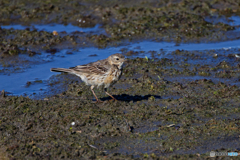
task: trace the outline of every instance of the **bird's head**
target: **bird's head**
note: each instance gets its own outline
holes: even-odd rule
[[[114,54],[108,57],[108,61],[111,65],[115,65],[119,67],[117,68],[121,68],[125,60],[125,57],[121,54],[118,53]]]

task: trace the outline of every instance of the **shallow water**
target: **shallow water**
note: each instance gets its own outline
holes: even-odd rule
[[[133,49],[146,51],[153,51],[151,50],[157,51],[162,50],[169,51],[173,51],[178,49],[181,50],[187,50],[191,51],[196,50],[206,50],[223,49],[227,50],[229,49],[236,48],[240,48],[240,40],[235,40],[233,41],[229,41],[214,43],[195,43],[181,44],[177,44],[170,42],[151,42],[147,41],[133,44],[129,46],[130,51],[131,50]],[[137,46],[137,49],[136,48]]]
[[[240,17],[238,16],[224,17],[226,16],[221,16],[219,17],[211,17],[213,18],[209,17],[205,18],[206,21],[209,22],[216,24],[217,23],[221,23],[219,22],[224,23],[232,26],[236,26],[240,25]]]
[[[97,25],[93,27],[86,28],[75,26],[74,26],[71,24],[66,25],[60,24],[46,24],[44,25],[33,25],[29,26],[17,25],[4,25],[0,26],[1,28],[8,29],[12,29],[23,30],[27,28],[30,28],[30,30],[37,29],[39,31],[43,31],[52,32],[54,31],[61,32],[65,31],[67,33],[71,33],[76,31],[83,32],[94,32],[103,33],[104,30],[100,28],[100,25]]]
[[[161,58],[166,57],[166,54],[171,51],[180,50],[185,50],[192,51],[196,50],[200,51],[205,50],[211,50],[222,49],[227,51],[231,49],[240,48],[240,40],[232,40],[234,41],[229,41],[214,43],[185,43],[177,44],[173,42],[163,42],[145,41],[137,43],[130,43],[124,46],[115,47],[111,47],[103,49],[93,48],[80,48],[79,51],[74,51],[65,49],[58,52],[54,55],[44,53],[40,56],[38,55],[42,62],[30,66],[32,67],[25,68],[19,72],[8,74],[4,74],[0,73],[1,84],[0,89],[9,92],[14,95],[29,95],[33,93],[37,93],[46,92],[47,86],[47,80],[53,75],[58,73],[50,72],[50,68],[57,67],[67,68],[73,66],[80,65],[106,58],[110,55],[116,53],[121,53],[121,49],[125,49],[126,52],[131,50],[134,51],[141,51],[136,55],[128,56],[131,57],[151,57],[151,53],[146,53],[149,51],[155,51],[159,55],[156,57]],[[61,24],[54,24],[50,25],[34,25],[28,26],[16,25],[0,26],[3,28],[24,29],[28,28],[33,29],[42,30],[50,32],[54,31],[60,32],[65,31],[69,33],[76,31],[87,32],[91,32],[102,33],[105,31],[98,25],[91,28],[81,28],[70,24],[65,26]],[[240,24],[240,17],[236,16],[231,16],[233,17],[227,18],[220,17],[217,21],[229,24],[235,26]],[[26,86],[27,82],[33,82],[37,79],[42,81],[42,83],[33,83],[27,87]],[[69,51],[73,53],[72,55],[66,54]],[[0,66],[0,69],[4,69],[4,67]],[[89,56],[95,54],[98,56]],[[212,21],[209,18],[208,21]]]
[[[33,65],[29,68],[25,69],[25,71],[18,73],[13,73],[6,75],[0,74],[1,84],[0,90],[4,89],[14,95],[19,95],[36,93],[45,92],[48,84],[44,81],[49,79],[53,75],[58,73],[50,72],[50,68],[58,67],[67,68],[75,66],[84,64],[106,58],[110,55],[115,53],[119,53],[122,48],[127,48],[128,50],[139,51],[146,51],[137,55],[129,56],[132,57],[140,57],[151,56],[151,54],[145,52],[152,51],[157,51],[157,53],[160,53],[160,50],[166,51],[166,55],[168,51],[183,50],[190,50],[188,51],[197,50],[207,50],[222,49],[227,50],[235,48],[240,48],[240,40],[233,41],[229,41],[216,43],[182,44],[177,45],[172,42],[156,42],[146,41],[118,47],[112,47],[104,49],[92,48],[87,48],[79,49],[79,51],[63,50],[62,50],[54,55],[48,56],[50,54],[42,53],[44,58],[45,62],[41,64],[37,65]],[[35,81],[37,79],[42,80],[42,83],[33,84],[26,88],[26,83]],[[163,58],[165,55],[160,54],[158,58]],[[74,54],[69,55],[65,54],[70,51]],[[98,56],[89,56],[95,54]]]

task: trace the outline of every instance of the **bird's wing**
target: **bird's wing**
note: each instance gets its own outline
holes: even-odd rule
[[[90,64],[86,65],[81,65],[71,68],[73,70],[77,72],[79,72],[93,74],[101,75],[106,74],[106,73],[108,70],[107,68],[102,65],[98,64]]]

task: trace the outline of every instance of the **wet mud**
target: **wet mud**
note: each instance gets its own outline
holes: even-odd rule
[[[118,43],[122,43],[123,40],[131,40],[154,39],[158,41],[195,42],[218,41],[232,39],[238,39],[240,35],[237,31],[232,34],[226,32],[239,28],[236,26],[221,22],[216,23],[208,20],[217,17],[233,15],[239,15],[240,11],[237,3],[231,3],[220,0],[211,2],[207,1],[198,2],[190,0],[188,1],[176,1],[156,2],[152,1],[148,2],[143,1],[136,5],[135,1],[122,2],[114,1],[97,2],[93,1],[71,1],[67,2],[63,1],[50,1],[47,3],[39,1],[32,3],[26,0],[13,2],[2,0],[0,5],[1,7],[0,16],[1,14],[0,22],[2,25],[17,24],[22,24],[26,25],[35,24],[47,24],[51,23],[64,24],[70,24],[81,27],[93,27],[99,24],[105,29],[106,34],[87,34],[75,32],[73,35],[64,35],[68,31],[64,31],[56,36],[51,33],[31,31],[29,28],[23,31],[7,29],[1,29],[1,41],[5,44],[15,45],[19,48],[25,46],[29,47],[39,45],[44,48],[48,48],[60,43],[67,43],[69,47],[78,46],[89,44],[94,44],[100,47],[104,47]],[[2,44],[1,48],[6,48]]]
[[[224,21],[214,21],[216,16],[232,17],[240,14],[239,8],[240,2],[230,1],[166,1],[162,2],[148,1],[141,1],[137,4],[132,1],[54,1],[29,3],[27,0],[10,2],[3,0],[0,4],[0,25],[19,24],[23,25],[70,24],[81,27],[92,27],[99,25],[104,32],[97,31],[53,32],[30,28],[20,29],[0,28],[0,75],[9,76],[27,72],[36,65],[40,67],[49,62],[56,61],[55,56],[66,60],[82,50],[85,59],[96,60],[108,55],[111,47],[120,47],[116,50],[127,57],[127,61],[124,65],[122,78],[108,91],[119,101],[113,101],[106,95],[102,89],[94,89],[97,95],[104,103],[97,103],[90,89],[78,77],[64,73],[51,75],[48,79],[40,79],[30,80],[25,83],[25,88],[44,84],[48,88],[42,93],[35,92],[30,95],[13,95],[6,88],[1,88],[0,101],[0,159],[145,159],[210,159],[210,151],[240,152],[239,144],[240,136],[240,50],[238,46],[225,48],[219,43],[221,47],[216,49],[196,49],[192,48],[188,50],[156,47],[154,48],[149,44],[161,41],[173,41],[176,47],[185,42],[210,42],[219,42],[223,40],[237,40],[239,36],[238,26]],[[98,51],[92,49],[90,53],[86,53],[85,48],[98,47]],[[130,45],[144,40],[149,42],[131,46]]]
[[[53,96],[48,96],[41,100],[35,100],[25,97],[1,96],[1,143],[7,147],[6,151],[9,156],[21,158],[27,157],[52,158],[67,158],[82,157],[91,159],[100,158],[141,158],[145,157],[186,158],[207,158],[209,150],[224,151],[238,151],[240,116],[239,111],[240,98],[239,77],[240,73],[239,66],[239,59],[224,54],[223,60],[220,55],[212,62],[206,61],[213,53],[183,51],[174,51],[166,58],[161,59],[141,58],[129,59],[123,70],[123,78],[109,91],[119,101],[112,101],[102,90],[96,90],[96,94],[105,102],[101,103],[94,103],[93,95],[87,86],[75,77],[64,74],[57,75],[49,85],[58,88],[64,84],[68,86],[66,90]],[[180,80],[181,75],[187,79],[186,81]],[[213,77],[222,77],[222,81]],[[198,75],[197,79],[190,79]]]

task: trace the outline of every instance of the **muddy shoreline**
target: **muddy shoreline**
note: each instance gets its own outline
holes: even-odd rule
[[[68,90],[57,95],[40,100],[34,100],[20,96],[20,97],[5,96],[1,98],[1,122],[2,144],[7,147],[7,154],[20,158],[29,157],[51,158],[55,157],[66,158],[83,157],[87,158],[108,157],[122,158],[159,157],[174,158],[178,157],[187,158],[196,157],[207,158],[209,150],[234,151],[238,151],[239,131],[239,100],[240,92],[239,85],[234,85],[228,84],[218,81],[213,82],[210,75],[210,77],[191,81],[179,82],[179,76],[190,76],[197,73],[193,71],[187,69],[195,67],[189,65],[181,71],[174,69],[177,65],[176,63],[173,67],[174,59],[165,59],[157,60],[142,58],[132,59],[128,59],[128,63],[124,68],[123,77],[110,91],[119,101],[113,102],[101,91],[97,89],[96,94],[105,102],[101,104],[93,104],[93,97],[88,87],[73,77],[67,81]],[[233,62],[231,66],[226,63],[221,62],[211,68],[216,67],[215,74],[225,68],[224,76],[235,72],[239,78],[240,71],[238,63],[239,59],[235,59],[237,66]],[[208,73],[208,71],[204,69],[197,74]],[[66,78],[69,75],[61,74],[57,77],[62,77]],[[195,68],[199,71],[204,65]],[[167,81],[169,75],[172,79]],[[231,79],[235,80],[233,74]],[[212,142],[210,146],[208,142]],[[180,63],[180,65],[187,66]]]
[[[239,144],[240,134],[240,51],[239,47],[198,50],[170,49],[161,47],[146,51],[145,48],[152,42],[174,42],[176,47],[186,42],[190,43],[215,42],[238,40],[240,36],[239,26],[217,21],[216,17],[228,17],[240,15],[239,2],[221,0],[210,2],[204,0],[200,2],[192,1],[166,1],[162,2],[150,1],[141,1],[137,4],[132,1],[65,1],[58,1],[52,0],[47,3],[40,2],[30,3],[26,0],[10,2],[3,0],[0,4],[0,26],[18,24],[25,26],[30,25],[69,24],[80,27],[92,27],[99,25],[99,30],[93,31],[60,32],[53,34],[53,32],[30,28],[22,29],[7,29],[0,27],[0,76],[16,77],[22,73],[26,73],[36,66],[48,68],[47,64],[51,62],[52,67],[65,67],[60,62],[67,60],[66,66],[72,56],[72,61],[82,54],[82,62],[93,61],[103,58],[112,52],[122,53],[128,60],[124,66],[122,78],[108,91],[119,101],[113,101],[101,90],[94,90],[103,103],[96,103],[90,89],[79,78],[66,74],[55,74],[47,79],[26,80],[25,89],[44,84],[47,88],[43,93],[33,92],[31,96],[27,95],[12,96],[6,88],[1,88],[0,103],[0,159],[134,159],[210,159],[209,151],[224,152],[240,152]],[[141,45],[135,46],[136,41]],[[118,48],[117,50],[108,48]]]

